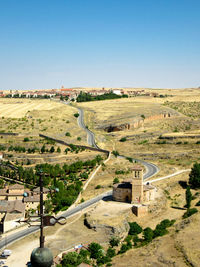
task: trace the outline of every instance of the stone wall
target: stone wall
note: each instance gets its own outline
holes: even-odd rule
[[[115,188],[114,186],[113,191],[113,200],[121,202],[131,202],[131,200],[132,190],[128,188]]]

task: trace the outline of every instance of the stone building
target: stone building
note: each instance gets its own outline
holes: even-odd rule
[[[147,202],[154,200],[155,196],[155,189],[153,186],[149,185],[144,185],[143,182],[143,169],[139,166],[137,166],[132,169],[133,173],[133,177],[130,179],[125,180],[121,183],[115,184],[113,187],[113,200],[123,202],[133,203],[137,204]]]

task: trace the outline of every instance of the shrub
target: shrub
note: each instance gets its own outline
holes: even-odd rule
[[[145,115],[143,113],[141,116],[142,119],[145,119]]]
[[[144,240],[148,242],[151,242],[154,236],[154,234],[153,230],[149,227],[145,228],[143,232]]]
[[[108,248],[106,255],[110,258],[114,257],[116,254],[116,253],[115,249],[111,248]]]
[[[133,159],[130,157],[126,157],[127,160],[131,163],[133,163]]]
[[[200,144],[200,141],[197,141],[196,144]]]
[[[113,183],[114,184],[115,184],[119,183],[119,179],[118,178],[114,178]]]
[[[129,228],[129,233],[127,234],[132,235],[138,234],[142,232],[142,227],[138,224],[135,222],[129,222],[130,230]]]
[[[61,150],[59,146],[57,149],[57,153],[61,153]]]
[[[81,137],[77,137],[77,140],[80,141],[81,141]]]
[[[137,144],[144,144],[148,143],[148,140],[142,140],[142,141]]]
[[[99,185],[98,185],[94,188],[97,189],[99,189],[103,186]]]
[[[65,136],[71,137],[71,135],[68,131],[67,133],[66,131]]]
[[[118,246],[120,241],[119,238],[115,237],[112,237],[109,242],[111,247],[113,247]]]
[[[27,137],[25,137],[23,141],[26,142],[30,141],[31,140]]]
[[[123,170],[116,170],[115,173],[117,175],[121,174],[125,174],[125,171]]]
[[[55,152],[55,148],[52,146],[50,149],[50,153],[54,153]]]
[[[119,156],[119,152],[117,151],[112,151],[112,153],[115,157]]]
[[[126,137],[122,137],[120,140],[120,142],[124,142],[127,141]]]
[[[103,256],[103,254],[102,249],[103,249],[101,245],[97,243],[93,242],[94,243],[89,244],[88,249],[90,253],[90,257],[96,259],[97,259]]]
[[[129,251],[129,246],[126,244],[122,244],[122,245],[118,253],[121,254],[125,253],[128,249]]]
[[[183,214],[183,218],[187,218],[198,212],[199,211],[195,208],[191,208],[193,209],[189,209]]]
[[[74,117],[78,118],[79,117],[79,113],[75,113],[74,116]]]
[[[196,204],[195,206],[200,206],[200,199]]]
[[[46,149],[45,150],[45,145],[43,145],[41,149],[41,153],[45,153]]]

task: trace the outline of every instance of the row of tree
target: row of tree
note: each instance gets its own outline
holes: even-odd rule
[[[102,95],[94,96],[93,96],[89,93],[80,92],[80,93],[77,98],[77,102],[84,102],[93,101],[106,100],[113,99],[124,98],[128,98],[128,95],[119,95],[115,94],[112,92],[106,93]]]

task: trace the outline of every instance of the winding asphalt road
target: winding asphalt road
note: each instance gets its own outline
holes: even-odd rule
[[[85,132],[86,130],[87,136],[87,140],[88,144],[98,149],[101,149],[96,145],[95,141],[95,137],[94,133],[87,128],[84,123],[84,111],[80,108],[78,108],[79,113],[78,122],[79,127],[81,127]],[[144,180],[151,177],[156,174],[159,170],[159,169],[155,164],[151,163],[145,161],[132,158],[133,160],[139,163],[140,163],[145,166],[146,170],[146,172],[144,175]],[[117,156],[121,158],[126,158],[126,156],[122,155]]]
[[[17,232],[13,234],[9,234],[5,237],[0,240],[0,249],[4,248],[5,246],[14,242],[22,238],[39,230],[39,226],[33,226],[26,229]],[[63,213],[62,214],[66,219],[73,215],[103,199],[107,197],[111,197],[112,191],[108,192],[104,193],[81,204],[80,204],[74,208],[70,209]],[[78,123],[80,127],[86,131],[88,144],[98,149],[101,149],[96,145],[95,140],[95,136],[93,132],[92,132],[85,126],[84,121],[84,113],[82,109],[78,108],[79,112]],[[135,161],[139,162],[145,166],[146,170],[146,172],[144,176],[144,180],[156,174],[159,170],[157,166],[151,163],[146,162],[141,160],[133,159]],[[126,157],[126,156],[120,155],[119,157],[127,158]]]

